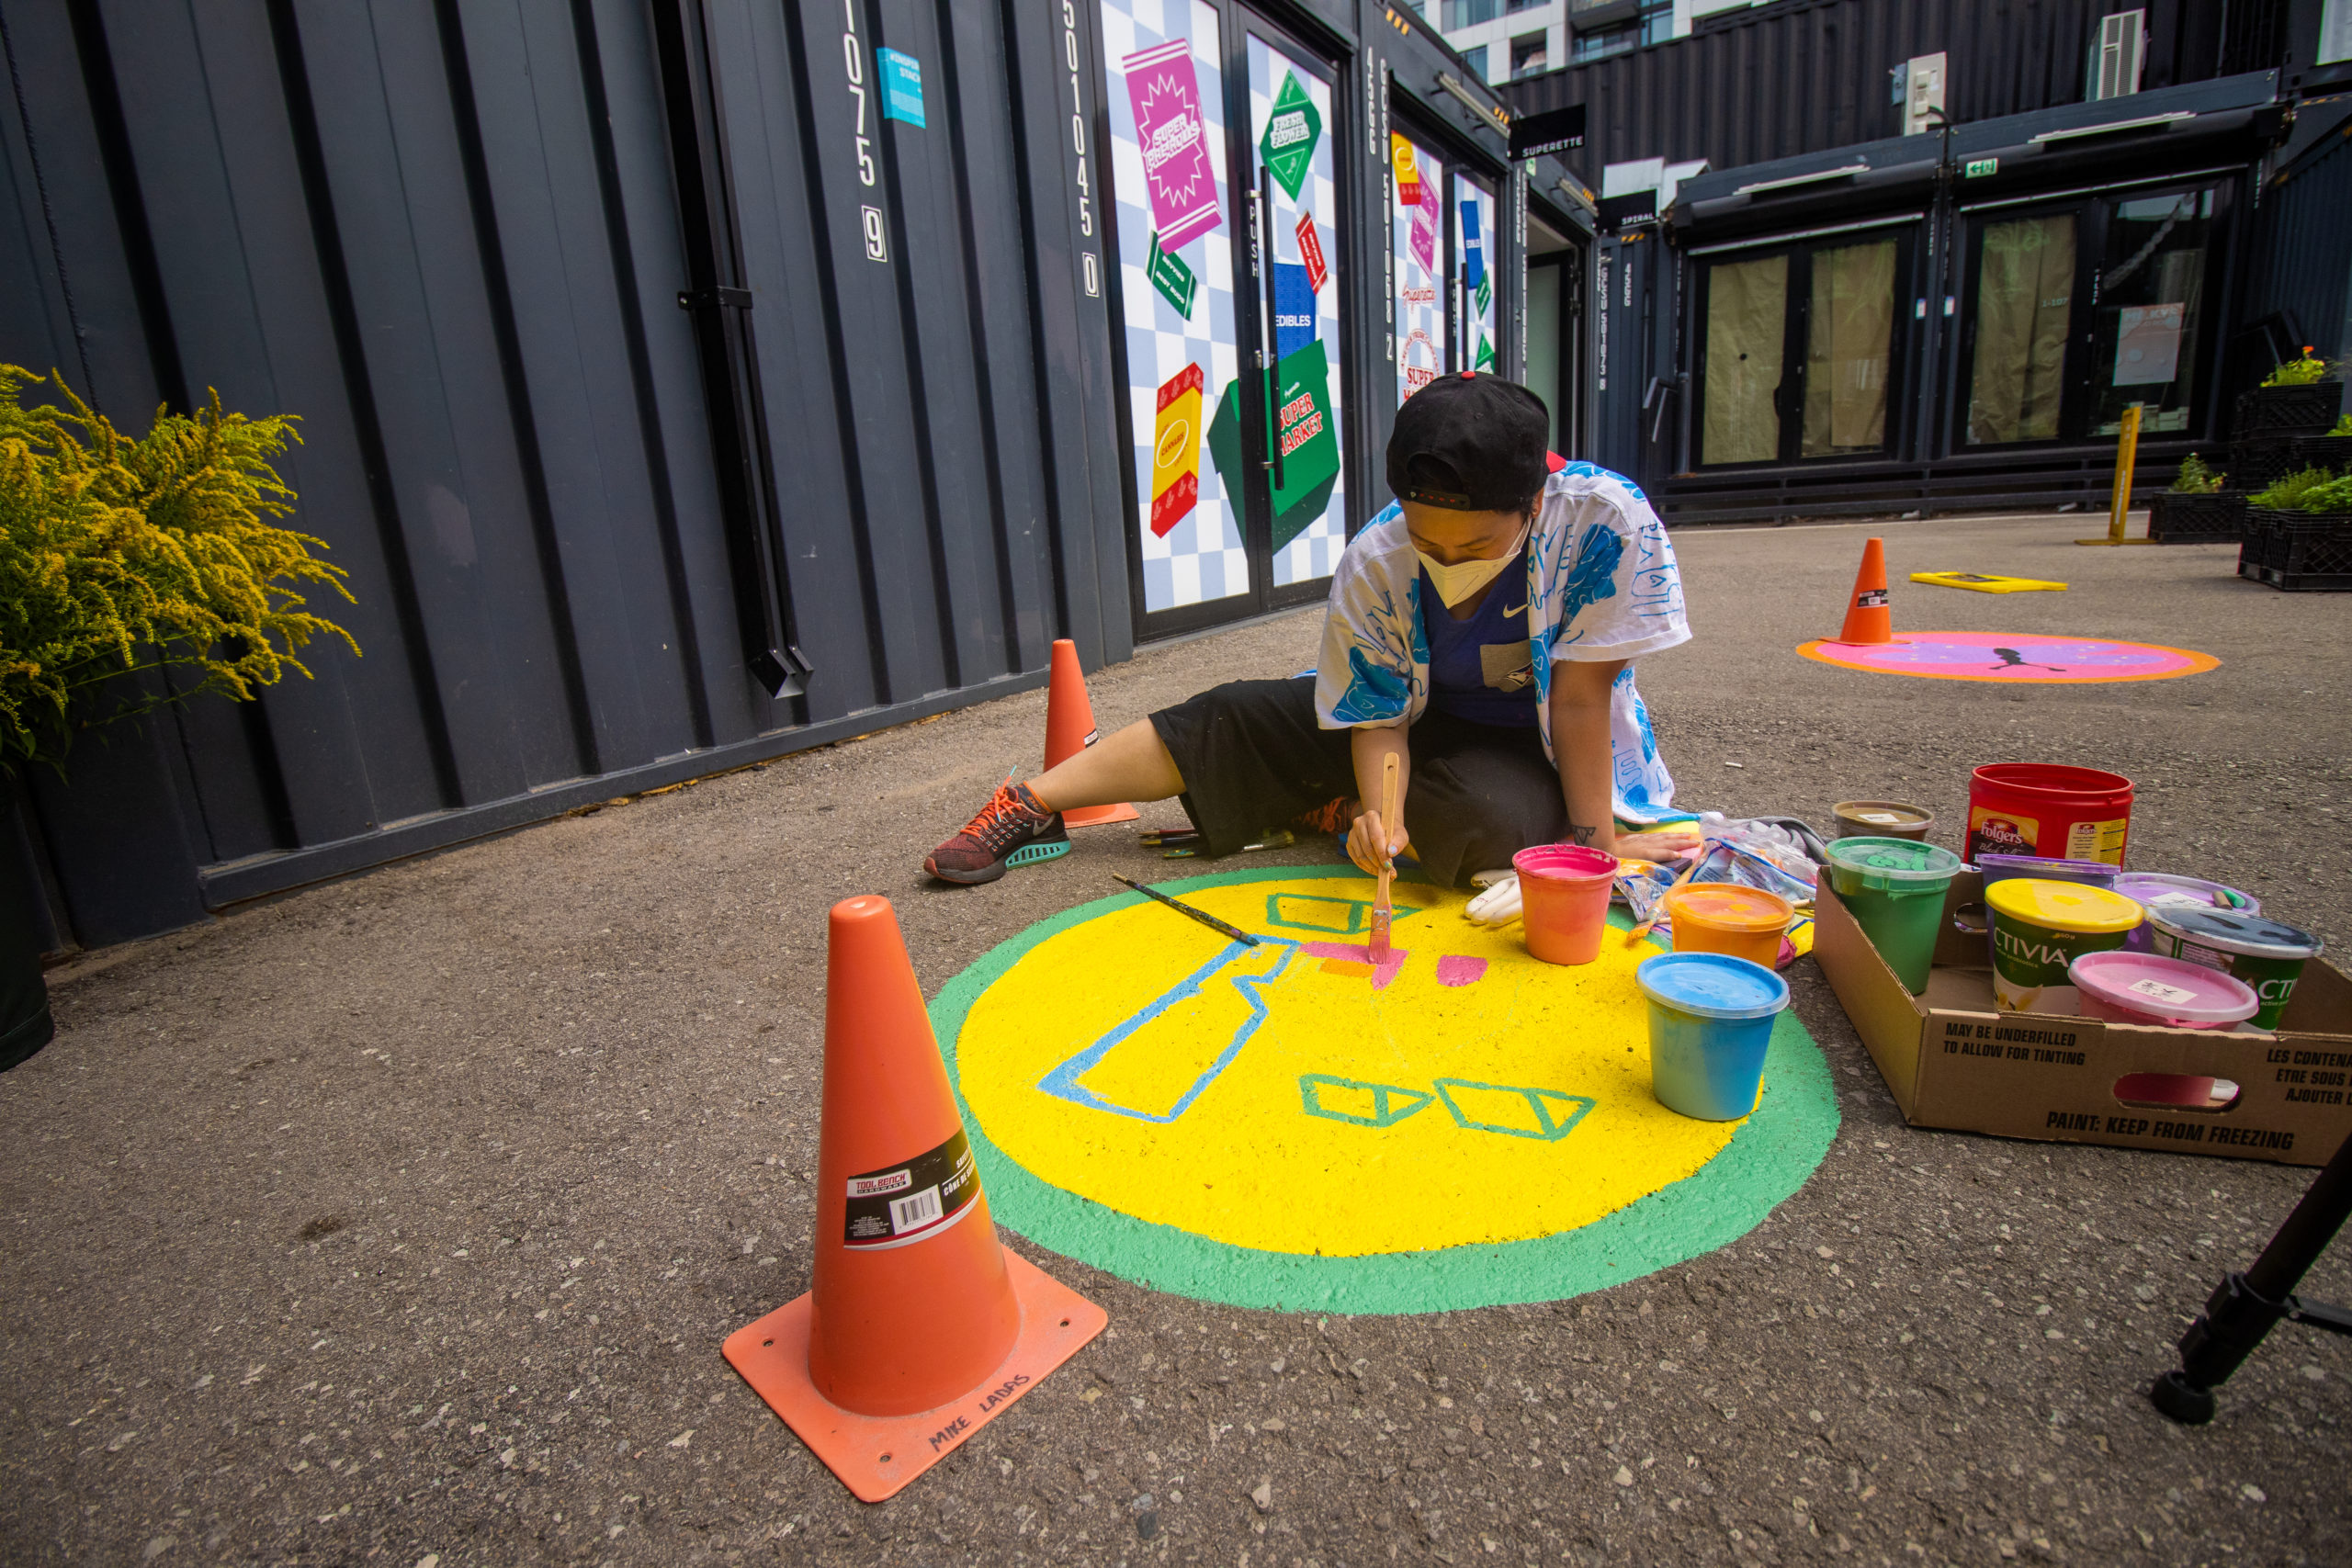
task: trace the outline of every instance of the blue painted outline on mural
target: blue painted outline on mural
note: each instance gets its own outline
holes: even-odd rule
[[[1553,1089],[1498,1085],[1450,1077],[1434,1079],[1434,1088],[1460,1128],[1549,1142],[1563,1139],[1597,1103],[1594,1099]],[[1543,1131],[1531,1132],[1495,1123],[1469,1120],[1448,1091],[1450,1087],[1522,1095],[1534,1111]],[[1565,1123],[1555,1125],[1544,1097],[1575,1102],[1578,1107]]]
[[[1159,1124],[1169,1124],[1179,1119],[1227,1068],[1269,1015],[1262,987],[1284,975],[1301,945],[1287,938],[1261,936],[1257,947],[1236,942],[1227,943],[1218,954],[1167,992],[1078,1054],[1053,1067],[1038,1084],[1040,1090],[1076,1104]],[[1238,956],[1250,954],[1270,945],[1282,950],[1280,962],[1263,974],[1234,976],[1231,983],[1250,1003],[1252,1010],[1220,1054],[1166,1113],[1157,1114],[1106,1100],[1079,1081],[1120,1043],[1182,999],[1199,994],[1208,978]]]

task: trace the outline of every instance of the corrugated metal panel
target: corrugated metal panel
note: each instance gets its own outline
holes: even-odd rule
[[[1947,107],[1955,121],[1985,119],[2081,100],[2086,62],[2101,15],[2132,7],[2123,0],[1815,0],[1715,17],[1688,38],[1520,80],[1499,88],[1521,114],[1585,103],[1589,106],[1586,146],[1568,160],[1593,180],[1607,164],[1656,156],[1677,162],[1704,158],[1717,170],[1894,136],[1900,132],[1899,109],[1889,100],[1889,71],[1911,58],[1944,51],[1949,59]],[[2151,37],[2142,86],[2152,88],[2274,64],[2270,60],[2225,63],[2220,43],[2224,7],[2215,0],[2144,0]]]
[[[2305,107],[2303,115],[2335,114],[2343,118],[2277,175],[2263,194],[2255,250],[2241,320],[2251,325],[2274,317],[2290,346],[2312,345],[2322,357],[2335,359],[2352,348],[2352,111],[2338,104]]]
[[[693,321],[676,299],[689,275],[654,18],[696,0],[396,0],[311,6],[287,0],[9,0],[6,39],[20,100],[0,131],[13,222],[0,226],[0,338],[6,359],[61,367],[124,424],[215,388],[232,409],[300,413],[305,442],[283,469],[360,601],[335,610],[367,656],[318,650],[315,682],[290,679],[253,705],[199,704],[79,750],[70,790],[35,779],[38,812],[74,932],[93,942],[169,927],[216,905],[1037,682],[1055,635],[1075,634],[1090,664],[1129,651],[1115,471],[1102,471],[1111,400],[1090,356],[1105,329],[1102,300],[1085,297],[1049,165],[1068,108],[1056,104],[1064,39],[1035,7],[854,0],[849,10],[707,0],[713,75],[746,266],[792,610],[814,667],[803,695],[775,701],[748,672]],[[843,26],[922,61],[929,129],[868,121],[876,184],[860,182]],[[869,260],[858,214],[881,210],[888,261]]]

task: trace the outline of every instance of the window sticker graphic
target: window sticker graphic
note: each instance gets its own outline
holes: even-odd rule
[[[1190,364],[1159,389],[1156,419],[1150,526],[1154,535],[1162,537],[1194,509],[1198,496],[1199,451],[1201,440],[1204,376],[1198,364]]]
[[[1122,63],[1136,122],[1146,182],[1162,248],[1173,252],[1195,237],[1216,229],[1221,222],[1209,134],[1204,125],[1190,42],[1179,39],[1125,57]]]
[[[1260,144],[1261,158],[1281,188],[1294,202],[1299,199],[1322,129],[1320,116],[1294,73],[1286,73]]]

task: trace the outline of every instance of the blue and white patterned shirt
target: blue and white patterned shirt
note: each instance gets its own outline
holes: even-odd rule
[[[1528,551],[1526,585],[1539,725],[1547,755],[1553,755],[1548,700],[1553,662],[1630,660],[1690,639],[1678,565],[1666,531],[1641,491],[1628,479],[1589,463],[1571,463],[1549,478]],[[1333,577],[1317,667],[1316,704],[1324,728],[1385,728],[1419,721],[1430,698],[1428,640],[1416,588],[1421,570],[1399,505],[1392,502],[1347,546]],[[1611,688],[1611,718],[1614,810],[1620,820],[1646,824],[1672,813],[1673,781],[1661,758],[1629,663]]]

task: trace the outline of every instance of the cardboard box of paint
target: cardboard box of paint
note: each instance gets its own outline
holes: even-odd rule
[[[2352,979],[2321,957],[2307,964],[2276,1035],[2126,1025],[2071,1015],[1996,1011],[1984,934],[1960,923],[1961,912],[1982,904],[1982,881],[1965,869],[1951,885],[1927,991],[1911,996],[1824,880],[1817,897],[1815,955],[1910,1124],[2020,1138],[2207,1154],[2304,1166],[2324,1165],[2352,1130]],[[2233,1098],[2219,1088],[2202,1107],[2171,1102],[2175,1086],[2147,1077],[2211,1078],[2238,1087]]]

